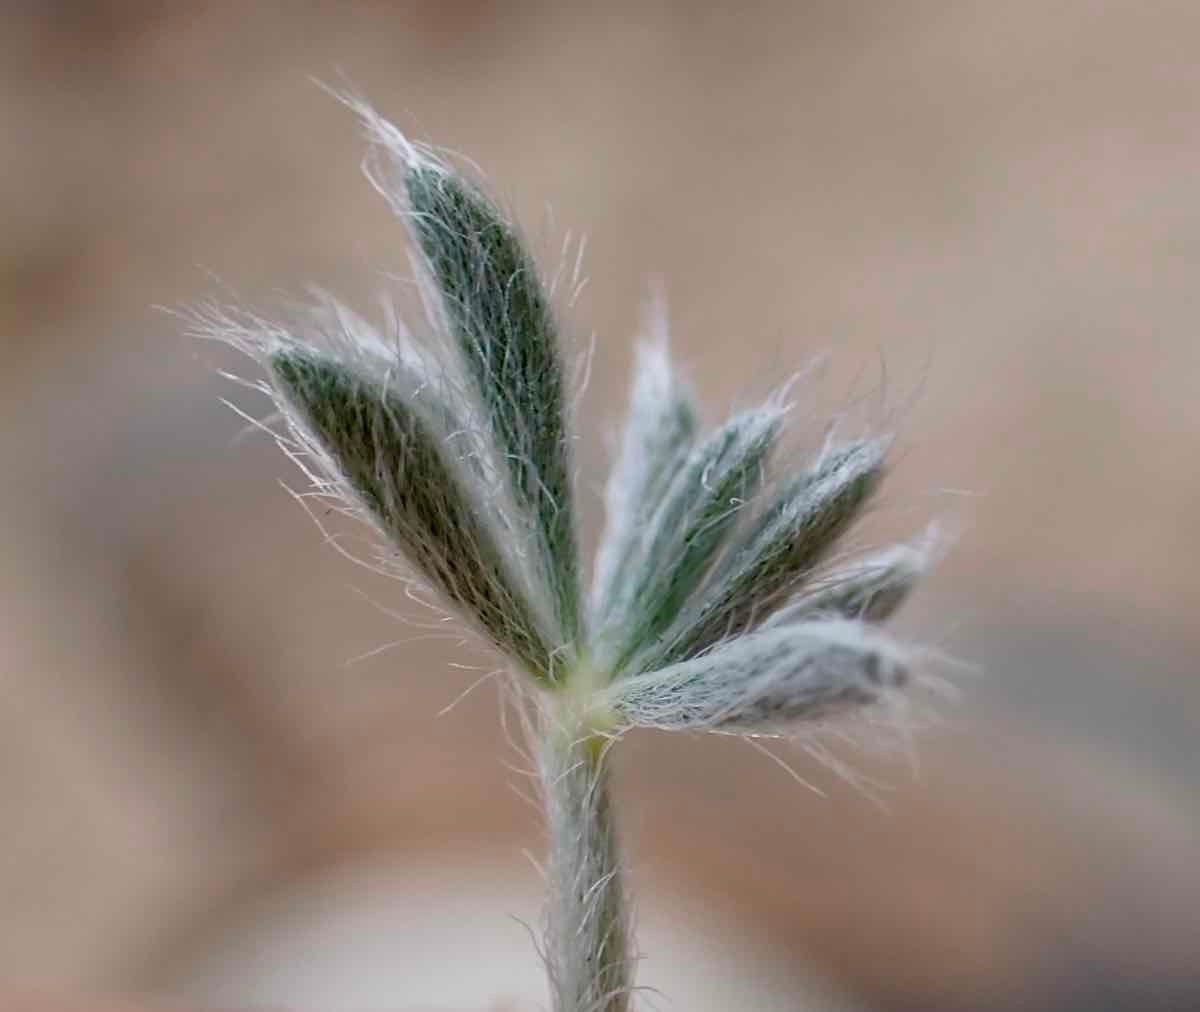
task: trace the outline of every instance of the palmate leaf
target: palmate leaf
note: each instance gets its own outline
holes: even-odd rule
[[[607,749],[628,726],[770,735],[890,700],[908,682],[912,655],[870,625],[894,611],[928,562],[928,551],[900,546],[813,580],[813,575],[871,496],[882,474],[887,440],[863,441],[829,453],[771,497],[759,494],[784,411],[778,401],[736,416],[700,440],[697,409],[668,358],[665,339],[641,347],[622,446],[606,492],[609,523],[598,554],[586,622],[582,605],[563,364],[550,300],[516,228],[479,188],[351,95],[343,97],[359,112],[375,147],[366,172],[409,230],[427,316],[416,341],[400,326],[386,340],[366,322],[328,298],[301,331],[221,308],[200,316],[200,331],[240,348],[269,370],[271,383],[250,384],[271,395],[289,429],[278,440],[313,480],[316,489],[364,513],[425,580],[539,685],[535,706],[519,708],[535,732],[549,833],[546,963],[555,1012],[629,1012],[635,968],[622,881],[622,858],[608,786]]]

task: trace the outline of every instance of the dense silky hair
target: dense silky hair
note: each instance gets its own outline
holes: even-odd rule
[[[573,478],[570,386],[554,299],[515,223],[472,175],[428,147],[414,143],[363,103],[352,99],[372,144],[366,172],[406,228],[425,316],[409,331],[399,324],[386,336],[331,297],[319,295],[310,315],[297,326],[272,322],[241,310],[210,305],[193,316],[197,329],[245,351],[263,367],[263,378],[250,385],[271,397],[279,423],[273,433],[311,483],[300,497],[316,496],[373,526],[380,539],[379,559],[390,573],[402,559],[407,573],[505,656],[533,693],[534,728],[550,840],[547,957],[555,1012],[626,1012],[632,987],[633,957],[605,754],[622,732],[635,727],[781,736],[890,703],[909,683],[915,655],[876,627],[899,607],[934,557],[931,535],[849,560],[836,550],[882,481],[891,439],[876,437],[830,444],[798,466],[776,467],[791,407],[782,391],[705,429],[694,393],[673,360],[661,311],[638,347],[628,409],[604,496],[607,518],[585,594]]]

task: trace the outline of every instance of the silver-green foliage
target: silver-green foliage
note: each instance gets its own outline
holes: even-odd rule
[[[201,329],[253,355],[266,369],[259,388],[272,397],[285,424],[278,437],[321,495],[371,522],[384,539],[385,555],[403,554],[417,576],[494,645],[537,689],[543,780],[551,839],[548,951],[556,1012],[624,1012],[633,976],[605,754],[608,743],[631,726],[775,735],[889,700],[908,682],[910,654],[873,626],[896,610],[930,560],[930,543],[898,547],[826,570],[822,566],[873,495],[883,474],[889,439],[867,439],[828,448],[795,474],[771,475],[771,457],[784,431],[789,406],[779,394],[704,433],[695,401],[659,332],[640,345],[627,419],[605,495],[608,516],[587,599],[582,592],[570,447],[569,391],[552,299],[516,227],[481,187],[433,151],[414,144],[366,106],[358,106],[375,148],[367,173],[408,229],[426,311],[419,342],[402,330],[389,339],[326,297],[308,326],[286,327],[231,309],[201,314]]]

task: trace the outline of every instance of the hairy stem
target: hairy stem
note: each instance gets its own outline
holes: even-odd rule
[[[554,1012],[628,1012],[633,973],[629,930],[622,888],[620,854],[611,805],[606,747],[610,740],[595,732],[595,726],[570,709],[555,707],[545,713],[541,768],[549,834],[548,899],[546,953]]]

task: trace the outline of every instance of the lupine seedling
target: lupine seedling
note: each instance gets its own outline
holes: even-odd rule
[[[770,466],[788,415],[783,393],[707,429],[661,333],[639,344],[627,416],[605,493],[607,520],[585,593],[570,445],[572,398],[551,294],[514,224],[473,178],[357,102],[371,144],[365,171],[407,230],[426,317],[413,334],[398,325],[386,335],[327,296],[320,299],[307,326],[287,328],[238,310],[210,307],[197,315],[198,329],[248,352],[266,373],[255,386],[275,401],[278,443],[302,469],[314,495],[367,522],[378,536],[380,564],[420,583],[502,655],[529,697],[549,841],[544,953],[555,1012],[626,1012],[633,999],[634,958],[608,774],[610,748],[630,729],[695,730],[746,736],[785,736],[891,704],[909,681],[914,654],[876,628],[897,609],[931,560],[927,536],[850,562],[834,561],[833,549],[873,495],[884,472],[890,440],[877,437],[829,445],[796,469]]]

